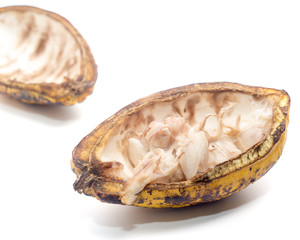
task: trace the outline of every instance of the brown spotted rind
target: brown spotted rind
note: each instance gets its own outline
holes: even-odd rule
[[[34,7],[28,6],[11,6],[0,8],[0,13],[11,11],[30,11],[42,14],[59,22],[68,30],[77,42],[82,54],[81,74],[80,77],[73,81],[65,81],[61,84],[53,83],[25,83],[15,80],[7,81],[7,79],[0,79],[0,93],[8,95],[22,102],[33,104],[54,104],[71,105],[83,101],[92,93],[97,77],[97,66],[90,49],[87,43],[75,27],[66,19],[58,14]]]
[[[171,101],[181,96],[197,92],[216,92],[231,91],[244,93],[259,97],[267,97],[274,103],[273,124],[269,133],[264,139],[246,152],[236,158],[218,165],[202,174],[197,175],[192,179],[187,181],[176,183],[164,183],[149,184],[137,196],[137,200],[132,204],[136,206],[156,208],[174,207],[182,207],[207,202],[214,201],[228,196],[241,190],[261,177],[276,163],[283,149],[286,138],[286,134],[289,118],[290,99],[288,94],[284,91],[266,88],[249,86],[233,83],[228,83],[221,82],[217,83],[203,83],[190,85],[159,92],[139,100],[125,107],[101,124],[93,131],[83,139],[73,151],[73,157],[71,162],[72,168],[77,176],[77,180],[74,185],[76,191],[85,193],[105,202],[122,204],[120,198],[119,193],[123,187],[125,182],[121,179],[116,179],[104,173],[108,163],[98,162],[95,149],[105,145],[110,136],[114,132],[114,128],[123,122],[133,114],[142,108],[156,102],[162,102]]]

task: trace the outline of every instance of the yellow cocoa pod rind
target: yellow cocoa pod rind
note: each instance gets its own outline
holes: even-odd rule
[[[15,80],[6,81],[0,79],[0,93],[7,95],[19,101],[30,104],[49,105],[72,105],[84,101],[88,96],[92,94],[97,78],[97,66],[89,46],[83,37],[75,27],[65,18],[53,12],[39,8],[30,6],[9,6],[0,8],[0,14],[11,11],[34,12],[48,17],[55,20],[64,26],[75,39],[80,49],[82,55],[81,74],[77,79],[70,81],[65,81],[60,84],[54,83],[26,83]],[[58,66],[61,63],[57,62]]]
[[[289,119],[290,97],[284,90],[279,90],[267,88],[248,86],[235,83],[218,82],[216,83],[201,83],[184,86],[156,93],[147,97],[141,99],[125,107],[102,123],[81,141],[73,151],[71,164],[73,169],[77,176],[77,180],[74,185],[75,190],[94,197],[101,201],[110,203],[123,204],[120,199],[119,193],[124,186],[125,182],[121,179],[117,179],[105,174],[103,163],[96,162],[94,149],[98,146],[105,143],[109,137],[106,134],[120,124],[123,120],[147,105],[157,102],[170,101],[179,97],[195,92],[214,92],[231,91],[244,93],[259,97],[269,97],[274,98],[275,105],[274,110],[273,125],[268,135],[260,142],[237,158],[232,159],[202,173],[187,181],[175,183],[157,183],[147,185],[137,196],[136,200],[132,205],[141,207],[160,208],[176,208],[199,204],[218,200],[229,196],[240,191],[250,184],[256,181],[272,168],[277,161],[281,154],[285,143],[288,123]],[[78,187],[79,180],[83,184]],[[90,176],[87,181],[84,176]]]

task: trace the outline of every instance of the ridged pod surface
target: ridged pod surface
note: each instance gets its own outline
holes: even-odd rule
[[[156,93],[147,97],[141,99],[125,107],[102,123],[82,140],[74,150],[71,165],[77,177],[74,187],[79,193],[83,193],[94,197],[104,202],[112,203],[123,204],[121,193],[126,185],[126,178],[109,173],[114,168],[123,164],[112,161],[101,161],[101,149],[105,148],[108,143],[117,133],[117,129],[134,116],[147,107],[162,103],[167,104],[171,104],[182,98],[193,94],[204,93],[212,94],[215,98],[222,93],[237,94],[245,94],[258,99],[266,99],[272,106],[272,116],[271,125],[267,133],[261,140],[245,151],[236,156],[196,174],[193,178],[183,181],[163,183],[157,182],[147,184],[143,189],[136,194],[136,197],[130,205],[154,208],[175,208],[213,201],[224,198],[238,192],[264,175],[275,164],[282,152],[286,138],[286,134],[289,118],[290,99],[288,95],[285,91],[259,87],[246,86],[240,84],[219,82],[221,83],[202,83],[184,86]]]
[[[38,8],[29,6],[10,6],[0,8],[0,32],[1,36],[0,43],[0,93],[8,95],[22,102],[33,104],[54,104],[71,105],[78,102],[82,102],[86,97],[92,93],[97,76],[97,67],[89,47],[85,40],[70,22],[63,17],[55,13]]]

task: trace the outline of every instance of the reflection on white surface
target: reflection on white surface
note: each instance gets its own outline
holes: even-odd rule
[[[98,203],[104,205],[99,207],[100,212],[96,209],[90,210],[89,214],[94,222],[92,230],[99,234],[105,229],[106,234],[109,236],[128,235],[128,237],[131,235],[137,236],[140,234],[155,234],[184,231],[195,227],[200,229],[211,224],[215,224],[238,215],[243,208],[251,207],[251,203],[259,202],[259,198],[263,197],[269,190],[268,182],[265,181],[263,185],[258,183],[256,186],[251,186],[237,194],[231,196],[216,202],[202,204],[195,206],[177,209],[150,209],[135,207],[121,206]]]
[[[80,114],[79,109],[74,106],[67,106],[69,107],[61,106],[53,106],[33,105],[22,103],[18,101],[7,96],[0,95],[0,108],[4,111],[11,115],[11,117],[16,117],[21,116],[24,118],[30,119],[36,121],[47,124],[66,124],[73,120],[80,118]]]

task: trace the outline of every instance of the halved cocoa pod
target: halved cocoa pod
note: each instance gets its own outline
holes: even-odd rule
[[[78,178],[73,187],[80,193],[84,193],[105,202],[155,208],[172,207],[182,207],[217,200],[228,196],[241,190],[261,177],[276,163],[283,149],[286,137],[289,115],[290,98],[285,91],[259,87],[248,86],[232,83],[204,83],[180,87],[160,92],[141,99],[125,107],[102,123],[93,131],[82,140],[74,150],[71,165]]]
[[[97,76],[97,67],[91,52],[87,43],[75,28],[64,18],[52,12],[37,8],[28,6],[12,6],[0,8],[0,93],[6,94],[16,99],[26,103],[41,104],[57,104],[70,105],[78,102],[82,102],[86,97],[92,93]]]

